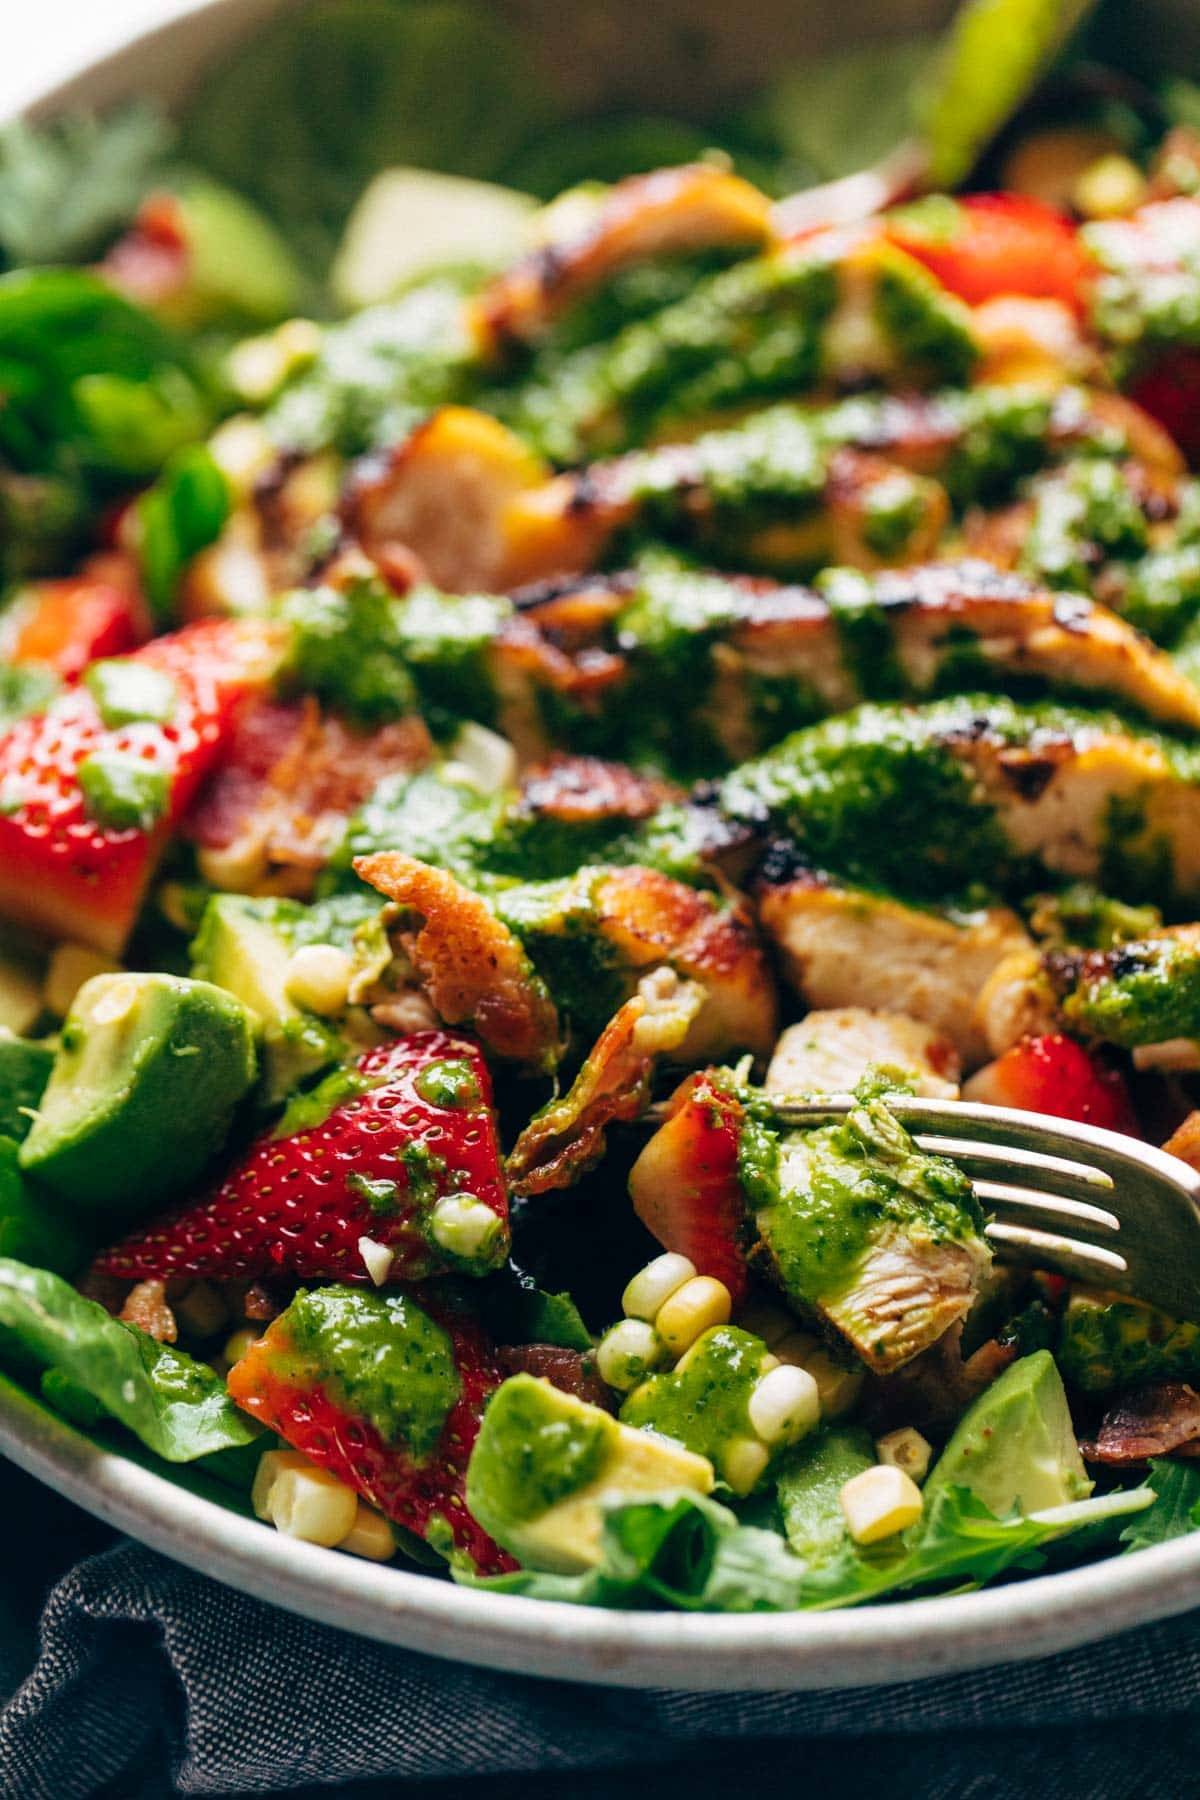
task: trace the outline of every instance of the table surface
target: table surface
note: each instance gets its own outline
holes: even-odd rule
[[[6,117],[77,66],[112,49],[127,38],[187,10],[196,0],[38,0],[32,5],[20,5],[18,0],[0,0],[0,14],[9,8],[21,16],[5,19],[0,39],[0,118]]]

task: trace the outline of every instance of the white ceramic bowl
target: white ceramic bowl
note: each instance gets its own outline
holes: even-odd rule
[[[381,1566],[288,1539],[213,1498],[179,1488],[138,1458],[105,1452],[11,1382],[0,1378],[0,1445],[15,1462],[94,1514],[191,1567],[302,1615],[415,1650],[520,1673],[617,1685],[702,1689],[799,1689],[884,1683],[1039,1657],[1200,1605],[1200,1534],[1127,1557],[981,1592],[836,1613],[724,1616],[612,1612],[481,1593],[396,1566]],[[548,0],[506,0],[519,29],[535,29],[569,90],[584,97],[647,97],[678,82],[677,32],[707,21],[715,48],[705,62],[710,94],[789,53],[853,23],[867,31],[883,17],[895,31],[940,15],[946,8],[919,0],[810,9],[768,0],[655,0],[605,0],[608,57],[579,57],[580,12]],[[211,0],[71,76],[29,109],[41,118],[71,106],[103,107],[140,93],[177,101],[215,58],[291,0]]]

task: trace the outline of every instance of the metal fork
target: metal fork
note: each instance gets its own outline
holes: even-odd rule
[[[987,1235],[1003,1259],[1030,1264],[1142,1299],[1182,1319],[1200,1323],[1200,1174],[1167,1152],[1110,1130],[992,1105],[888,1096],[887,1108],[907,1126],[919,1148],[951,1158],[969,1177],[988,1220]],[[849,1095],[808,1102],[774,1102],[779,1121],[809,1126],[844,1116],[857,1102]]]

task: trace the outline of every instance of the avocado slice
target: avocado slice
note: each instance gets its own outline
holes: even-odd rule
[[[218,323],[268,327],[296,312],[302,303],[304,280],[288,246],[268,218],[241,195],[211,180],[191,180],[174,195],[188,254],[183,285],[156,309],[179,329],[190,330]]]
[[[19,1140],[27,1135],[31,1122],[30,1113],[37,1105],[49,1079],[54,1060],[54,1049],[51,1044],[24,1039],[0,1025],[0,1135]]]
[[[1051,1353],[1043,1349],[1015,1362],[967,1409],[924,1487],[927,1511],[940,1492],[952,1486],[968,1488],[996,1517],[1005,1517],[1016,1507],[1029,1514],[1087,1498],[1093,1490],[1078,1447],[1061,1376]]]
[[[526,1567],[562,1573],[580,1572],[601,1562],[605,1507],[684,1488],[707,1495],[715,1482],[712,1464],[677,1444],[617,1422],[607,1412],[530,1375],[520,1373],[502,1384],[490,1401],[467,1469],[467,1507],[482,1526]]]
[[[792,1447],[778,1466],[777,1495],[784,1532],[792,1549],[813,1565],[828,1560],[844,1547],[848,1536],[839,1497],[845,1483],[873,1465],[877,1460],[869,1433],[858,1425],[834,1425],[816,1433]]]
[[[478,264],[494,267],[516,259],[526,246],[527,226],[538,204],[532,197],[493,183],[422,169],[401,167],[383,170],[370,182],[349,219],[329,278],[334,297],[347,313],[390,298],[408,282],[435,267]]]
[[[311,1077],[332,1065],[340,1056],[343,1042],[334,1030],[287,998],[287,967],[293,948],[292,931],[306,909],[294,902],[218,894],[209,901],[191,951],[194,975],[232,994],[253,1016],[261,1032],[265,1102],[275,1104]]]
[[[252,1020],[241,1002],[210,983],[163,973],[119,973],[95,976],[79,990],[64,1026],[54,1064],[36,1119],[20,1150],[20,1168],[37,1176],[56,1195],[111,1224],[131,1221],[188,1187],[225,1142],[236,1107],[256,1078],[256,1058]]]

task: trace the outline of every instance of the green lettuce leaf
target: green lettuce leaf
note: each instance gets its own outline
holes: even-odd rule
[[[1120,1541],[1125,1551],[1129,1552],[1172,1540],[1200,1528],[1200,1467],[1191,1462],[1151,1459],[1146,1483],[1156,1496],[1153,1505],[1132,1519],[1120,1534]]]
[[[232,1403],[217,1373],[186,1355],[111,1317],[98,1303],[84,1297],[59,1276],[0,1257],[0,1350],[6,1362],[59,1372],[61,1390],[72,1393],[78,1410],[80,1390],[128,1429],[151,1451],[172,1463],[189,1462],[212,1453],[249,1444],[260,1435],[258,1427]]]
[[[793,1553],[777,1532],[739,1523],[735,1515],[713,1499],[682,1493],[613,1508],[605,1518],[602,1564],[575,1577],[526,1570],[479,1581],[456,1572],[456,1578],[498,1591],[597,1606],[638,1607],[662,1605],[685,1610],[740,1612],[834,1609],[918,1588],[977,1586],[1012,1568],[1034,1569],[1043,1565],[1042,1550],[1069,1533],[1147,1506],[1145,1489],[1107,1496],[1033,1518],[997,1519],[968,1489],[943,1489],[919,1525],[880,1546],[862,1550],[847,1539],[840,1552],[814,1564]]]

